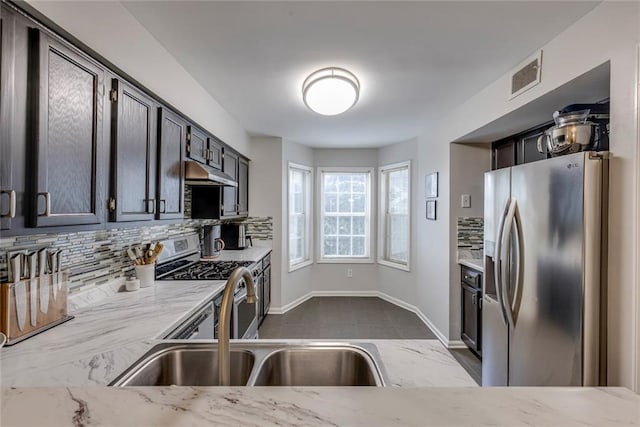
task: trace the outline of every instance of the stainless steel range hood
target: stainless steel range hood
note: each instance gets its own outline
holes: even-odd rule
[[[197,185],[201,186],[205,185],[218,186],[226,186],[237,187],[238,183],[230,176],[221,171],[215,169],[211,167],[192,160],[185,161],[185,183],[188,185]]]

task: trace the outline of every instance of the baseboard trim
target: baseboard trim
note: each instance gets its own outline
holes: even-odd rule
[[[378,296],[386,301],[412,312],[416,314],[425,325],[435,334],[438,339],[445,347],[449,347],[449,340],[445,336],[433,323],[419,308],[411,304],[382,292],[378,292]]]
[[[466,349],[467,347],[465,343],[463,341],[459,340],[450,340],[448,343],[447,347],[450,349]]]
[[[291,302],[281,307],[270,307],[268,314],[284,314],[289,311],[313,297],[312,293],[310,292]]]
[[[448,340],[445,336],[423,312],[417,307],[397,298],[391,296],[383,292],[377,291],[312,291],[280,308],[273,307],[269,310],[269,314],[284,314],[313,297],[347,296],[360,297],[378,297],[388,302],[415,313],[420,319],[436,336],[441,343],[447,348],[452,349],[467,348],[463,341],[459,340]]]

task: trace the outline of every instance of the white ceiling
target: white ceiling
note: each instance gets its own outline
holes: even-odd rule
[[[599,2],[555,2],[532,1],[366,2],[290,1],[278,2],[140,1],[123,4],[214,98],[252,134],[278,136],[316,147],[374,147],[413,138],[423,131],[444,112],[453,108],[508,71],[589,11]],[[301,82],[314,70],[328,66],[340,66],[354,72],[362,83],[359,103],[345,114],[333,117],[320,116],[308,110],[301,101]]]

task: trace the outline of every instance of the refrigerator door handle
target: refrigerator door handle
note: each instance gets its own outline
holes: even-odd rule
[[[513,320],[513,327],[517,323],[521,299],[522,298],[523,274],[524,244],[523,244],[521,219],[516,206],[513,222],[515,231],[514,236],[516,241],[515,247],[517,252],[515,269],[516,269],[513,300],[510,305],[511,316]]]
[[[504,222],[502,234],[502,241],[500,246],[503,257],[506,261],[502,264],[500,286],[501,287],[503,308],[504,309],[509,327],[513,329],[515,326],[512,309],[512,303],[509,294],[508,286],[510,283],[510,270],[508,269],[511,263],[510,246],[517,204],[515,198],[511,198],[509,205],[509,208]]]
[[[508,320],[505,308],[504,297],[502,293],[502,274],[503,266],[506,265],[506,260],[503,260],[502,255],[502,243],[504,228],[508,211],[512,200],[508,199],[503,210],[498,227],[498,234],[496,240],[494,260],[494,277],[496,294],[498,302],[500,306],[504,323],[508,325]]]

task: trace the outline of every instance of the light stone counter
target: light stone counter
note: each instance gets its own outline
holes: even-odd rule
[[[0,352],[0,383],[2,387],[17,386],[75,386],[107,384],[145,353],[156,343],[154,339],[163,337],[223,289],[225,281],[156,281],[154,286],[133,292],[120,292],[104,298],[100,302],[73,311],[74,319],[10,347],[4,347]]]
[[[370,387],[348,388],[326,388],[254,387],[240,388],[220,387],[198,388],[182,387],[130,388],[84,387],[80,388],[45,388],[3,389],[0,422],[3,426],[84,426],[88,425],[131,426],[209,425],[222,426],[411,426],[581,426],[631,426],[640,424],[640,396],[621,388],[407,388],[378,388]]]
[[[466,266],[472,268],[481,272],[484,272],[483,260],[481,259],[459,259],[458,262],[461,265]]]
[[[222,250],[219,257],[214,260],[217,261],[248,261],[255,262],[260,260],[270,252],[272,251],[272,247],[262,246],[255,246],[240,250]]]

